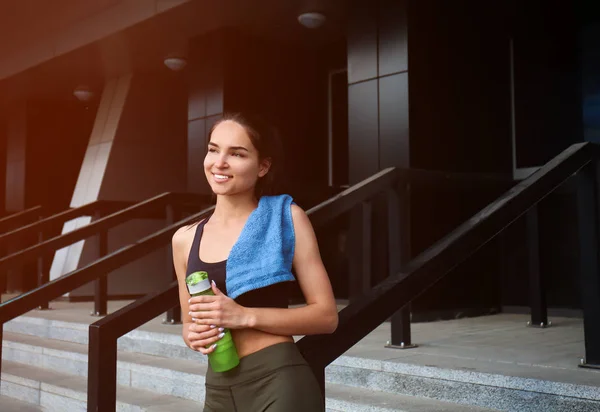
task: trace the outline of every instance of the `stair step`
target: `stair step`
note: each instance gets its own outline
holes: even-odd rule
[[[87,389],[86,381],[74,376],[28,365],[5,361],[3,366],[2,381],[3,396],[0,405],[2,411],[63,412],[67,410],[71,412],[86,411]],[[367,412],[456,412],[462,411],[483,412],[492,410],[406,396],[330,384],[327,387],[327,411],[334,412],[342,411]],[[194,412],[199,410],[200,403],[167,395],[158,395],[153,392],[124,387],[120,385],[117,389],[117,410],[124,412]]]
[[[467,370],[426,366],[390,361],[373,361],[360,358],[340,357],[326,368],[326,379],[328,383],[334,383],[359,388],[405,395],[413,397],[434,398],[438,400],[506,411],[535,412],[542,410],[567,410],[571,411],[600,412],[600,393],[598,386],[580,385],[544,380],[478,372]],[[468,366],[468,361],[464,359],[463,364]]]
[[[12,332],[36,336],[40,338],[46,338],[87,344],[88,340],[88,336],[89,324],[48,319],[32,316],[23,315],[4,324],[4,332]]]
[[[563,367],[526,364],[523,360],[512,362],[469,356],[445,356],[440,348],[430,347],[427,353],[394,352],[380,347],[381,337],[367,337],[364,344],[339,357],[326,368],[325,376],[328,389],[331,384],[413,398],[421,398],[507,411],[533,412],[548,410],[600,411],[600,383],[597,371],[578,369],[575,375],[572,370]],[[206,358],[186,347],[177,327],[163,325],[158,321],[126,334],[118,342],[118,384],[194,400],[203,400]],[[29,317],[21,317],[5,324],[4,359],[44,366],[44,358],[48,368],[58,368],[80,376],[87,375],[87,324]],[[377,339],[377,347],[372,346],[369,340]],[[202,386],[202,394],[196,390],[197,386]],[[27,333],[10,335],[11,331]],[[340,409],[331,407],[332,412]]]
[[[0,411],[5,412],[41,412],[43,411],[40,406],[32,405],[26,402],[20,401],[6,396],[0,395]]]
[[[30,356],[36,354],[48,354],[56,356],[70,357],[70,358],[87,361],[88,344],[84,344],[52,339],[39,339],[37,336],[11,332],[5,332],[4,337],[3,346],[7,348],[18,348],[32,352]],[[186,347],[187,351],[191,353],[191,358],[194,362],[184,359],[176,359],[142,353],[125,351],[117,349],[118,360],[128,363],[154,364],[159,367],[162,361],[169,367],[182,371],[188,370],[197,372],[199,366],[204,371],[207,365],[207,357]]]
[[[75,410],[83,408],[82,402],[86,401],[86,381],[80,377],[87,377],[87,346],[76,343],[46,339],[41,340],[33,336],[9,332],[5,334],[3,354],[4,359],[3,379],[13,391],[11,395],[19,399],[35,400],[46,407],[49,403],[67,406]],[[121,395],[126,389],[148,391],[156,395],[185,398],[196,405],[204,399],[204,377],[206,365],[178,359],[171,359],[135,353],[118,352],[118,398],[124,409],[138,407],[139,402],[123,399]],[[457,406],[449,403],[432,400],[421,400],[417,398],[357,388],[337,384],[327,384],[327,409],[333,411],[438,411],[453,411],[466,410],[464,406]],[[473,408],[468,410],[478,411],[483,409]],[[52,370],[61,370],[60,374]],[[48,382],[54,385],[48,388]]]
[[[118,351],[117,356],[117,384],[124,386],[147,390],[162,394],[175,396],[201,402],[204,398],[204,377],[207,367],[206,360],[191,361],[179,359],[173,359],[137,353]],[[88,371],[87,345],[48,339],[41,340],[33,336],[24,335],[7,332],[4,337],[2,357],[7,361],[61,371],[78,377],[87,377]],[[199,359],[205,356],[193,352]]]
[[[333,384],[327,384],[327,399],[326,406],[328,411],[379,412],[487,412],[498,411],[494,409],[476,407],[431,399],[422,398],[377,391],[373,391],[365,389]]]
[[[198,360],[198,353],[190,350],[184,343],[180,333],[180,326],[168,325],[160,325],[162,332],[137,329],[130,332],[118,339],[118,346],[120,350],[179,359]],[[11,332],[59,341],[79,343],[87,345],[89,334],[89,324],[40,318],[33,316],[22,316],[8,322],[4,326],[4,332]],[[200,359],[201,363],[207,360]]]
[[[2,395],[38,406],[47,412],[72,412],[86,412],[87,390],[87,381],[76,376],[28,365],[4,361],[2,369]],[[180,398],[174,396],[157,394],[153,391],[136,389],[117,385],[117,410],[121,412],[156,412],[160,411],[171,412],[197,412],[199,407],[197,402]],[[198,389],[203,391],[203,384],[198,383]]]

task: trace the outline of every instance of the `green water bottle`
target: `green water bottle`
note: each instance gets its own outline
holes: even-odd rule
[[[209,364],[215,372],[224,372],[234,368],[239,364],[239,358],[230,331],[226,329],[222,338],[217,342],[217,346],[214,351],[208,354]],[[209,295],[214,295],[208,277],[208,273],[204,271],[199,271],[191,274],[186,278],[186,282],[190,296]]]

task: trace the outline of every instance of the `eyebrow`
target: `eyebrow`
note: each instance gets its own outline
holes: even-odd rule
[[[246,148],[242,146],[233,146],[228,149],[233,150],[244,150],[247,152],[249,152],[250,151]],[[209,146],[213,146],[219,148],[219,147],[216,143],[210,142],[208,144]]]

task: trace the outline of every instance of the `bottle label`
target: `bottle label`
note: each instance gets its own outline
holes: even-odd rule
[[[186,277],[186,283],[190,294],[193,295],[204,292],[205,291],[211,289],[210,282],[208,278],[208,273],[205,271],[199,271],[191,274]]]
[[[208,289],[211,289],[211,285],[209,280],[208,279],[204,279],[194,284],[193,285],[188,283],[188,289],[190,294],[192,295],[203,292]]]

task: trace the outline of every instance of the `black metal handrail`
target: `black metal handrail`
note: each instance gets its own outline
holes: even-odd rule
[[[46,302],[57,298],[92,281],[97,280],[112,271],[146,255],[159,248],[168,244],[174,232],[180,225],[171,224],[166,228],[154,233],[101,258],[86,266],[20,295],[6,302],[0,304],[0,363],[1,361],[1,347],[3,324],[39,306],[41,302]],[[215,207],[211,207],[199,214],[190,217],[179,223],[183,224],[211,211]],[[163,200],[162,195],[152,199]],[[105,226],[113,223],[104,221]],[[125,210],[117,213],[129,213]]]
[[[17,212],[4,217],[0,219],[0,234],[4,233],[33,220],[39,219],[43,212],[43,208],[38,205],[23,211]]]
[[[388,318],[399,308],[408,304],[505,229],[509,224],[524,214],[531,208],[576,173],[598,159],[598,149],[590,143],[572,145],[530,177],[514,187],[475,215],[438,242],[412,260],[403,268],[376,286],[357,301],[352,303],[340,312],[338,329],[331,335],[316,335],[303,337],[298,343],[299,348],[319,378],[324,382],[324,370],[326,366],[349,349]],[[592,310],[586,311],[598,320],[598,304],[590,299],[583,305],[594,305]],[[597,350],[600,346],[600,341],[596,340],[591,346],[586,345],[586,352],[590,362],[589,349]],[[390,242],[390,254],[394,253],[397,242]],[[597,272],[592,274],[589,278],[595,277],[594,285],[598,285]],[[586,328],[586,335],[596,333],[592,328]],[[595,352],[593,360],[600,365],[600,359]],[[597,267],[597,250],[594,258]],[[588,197],[596,199],[597,193]],[[597,226],[597,217],[592,226]]]
[[[149,253],[159,247],[164,246],[165,240],[165,234],[159,231],[153,235],[120,249],[111,255],[105,256],[101,253],[101,258],[86,267],[74,271],[51,282],[47,279],[36,288],[20,295],[6,302],[0,304],[0,371],[1,369],[2,333],[4,323],[35,308],[46,307],[47,303],[91,281],[96,281],[95,304],[95,309],[98,314],[106,315],[106,277],[107,273]],[[74,241],[91,236],[100,236],[100,249],[106,249],[106,234],[109,229],[117,224],[136,218],[145,218],[156,214],[155,207],[164,206],[165,210],[158,214],[160,218],[166,218],[168,226],[172,224],[176,216],[192,204],[205,203],[207,197],[189,194],[166,193],[147,200],[101,219],[85,227],[50,240],[39,247],[30,248],[0,260],[4,262],[5,268],[10,263],[10,259],[20,262],[13,257],[17,254],[17,259],[25,259],[29,257],[42,257],[49,249],[62,247],[66,243],[65,238]],[[122,202],[109,202],[111,207],[118,207]]]
[[[76,270],[5,302],[0,304],[0,324],[3,324],[37,307],[40,302],[55,299],[98,278],[98,277],[117,269],[122,266],[168,244],[174,232],[181,225],[175,224],[158,231],[99,259],[82,268]],[[198,217],[203,213],[208,213],[215,207],[211,207],[199,214],[190,217],[180,222],[184,224]]]
[[[20,276],[37,276],[37,286],[45,284],[49,281],[49,273],[46,262],[50,254],[64,247],[93,236],[99,236],[99,256],[106,255],[107,243],[107,234],[109,229],[157,208],[168,206],[174,195],[170,193],[165,193],[121,210],[117,209],[126,204],[123,202],[98,201],[50,217],[40,224],[34,224],[22,229],[6,234],[6,238],[14,243],[15,239],[26,239],[25,247],[6,248],[10,254],[0,258],[0,283],[4,285],[4,280],[8,275],[10,270],[18,268],[24,264],[35,259],[37,263],[36,274],[24,273]],[[92,223],[64,234],[59,234],[49,239],[45,236],[51,236],[54,228],[60,221],[93,214],[98,219]],[[102,277],[95,285],[95,304],[94,313],[101,315],[106,314],[106,296],[107,286],[106,277]],[[48,301],[40,302],[40,309],[48,309]],[[33,233],[37,233],[37,243],[32,244],[31,238]],[[101,217],[106,211],[118,210],[106,217]]]
[[[117,338],[149,321],[178,303],[177,283],[173,282],[166,290],[149,295],[90,325],[88,375],[88,410],[113,410],[115,406],[116,388],[116,370]],[[388,168],[366,179],[360,183],[332,197],[307,211],[313,226],[318,229],[339,216],[350,211],[358,205],[363,205],[382,192],[389,190],[394,191],[395,186],[402,182],[416,181],[420,184],[433,184],[448,179],[470,183],[480,181],[499,183],[505,185],[510,181],[503,176],[488,176],[430,171],[393,169]],[[365,260],[362,265],[367,268],[370,264],[370,260]],[[180,226],[187,222],[178,222],[174,227]],[[370,230],[367,224],[366,233]]]
[[[396,178],[405,183],[414,178],[406,171],[385,171],[370,179],[370,183],[389,179],[385,184],[376,188],[374,184],[354,187],[308,211],[314,226],[319,226],[360,204],[364,205],[367,198],[386,190],[390,192],[388,205],[390,222],[390,271],[392,276],[351,304],[340,313],[340,323],[333,335],[307,336],[297,343],[324,386],[324,368],[400,308],[405,307],[413,300],[452,269],[465,260],[509,225],[582,168],[597,158],[597,148],[587,143],[569,148],[530,178],[513,188],[443,239],[413,260],[400,272],[400,261],[395,255],[400,246],[401,240],[396,229],[400,221],[398,214],[398,195],[392,193]],[[116,339],[154,317],[166,308],[177,303],[177,286],[175,282],[166,290],[147,297],[91,326],[90,333],[88,410],[114,410],[116,389]],[[148,313],[146,308],[155,307],[156,313]]]
[[[400,272],[398,260],[392,257],[401,240],[396,236],[390,235],[391,260],[389,269],[395,274],[341,311],[338,329],[332,335],[308,336],[299,341],[299,346],[320,379],[324,382],[324,368],[401,307],[406,305],[501,231],[515,219],[524,213],[573,174],[597,157],[596,148],[588,143],[572,146],[531,177],[508,192],[436,244],[413,260]],[[88,379],[96,379],[96,385],[88,385],[88,410],[114,410],[115,401],[111,394],[116,387],[116,339],[177,304],[177,286],[175,282],[165,290],[145,297],[90,326],[90,355]],[[101,259],[93,264],[46,285],[45,293],[52,299],[86,283],[167,243],[177,227],[190,222],[208,211],[204,211]],[[393,191],[395,184],[411,180],[410,172],[394,169],[387,169],[308,211],[313,225],[317,227],[365,202],[384,191]],[[43,294],[34,295],[39,288],[21,297],[20,305],[14,306],[14,310],[31,310]],[[0,310],[0,324],[23,313],[6,315],[7,311]],[[393,228],[400,221],[390,206],[390,216]],[[114,340],[114,363],[111,348]],[[393,206],[395,196],[390,195]],[[99,409],[100,402],[105,406]],[[94,349],[91,342],[96,341]]]
[[[178,287],[176,281],[162,291],[148,295],[90,325],[89,330],[88,375],[88,411],[114,411],[116,406],[116,375],[117,339],[121,336],[149,321],[170,308],[178,305]],[[333,219],[349,211],[356,205],[369,200],[381,192],[391,188],[398,181],[398,169],[388,168],[310,209],[307,213],[314,227],[319,228]],[[178,228],[204,216],[211,212],[212,208],[187,219],[183,220],[164,230],[173,233]]]
[[[396,255],[400,246],[398,209],[397,196],[390,193],[388,207],[391,227],[389,243],[391,276],[341,311],[339,325],[336,331],[330,335],[307,336],[298,341],[299,348],[312,367],[324,389],[324,368],[401,308],[406,306],[449,272],[464,261],[581,169],[599,157],[595,146],[586,143],[575,145],[566,150],[529,178],[511,189],[434,245],[411,261],[400,271],[400,261]],[[88,411],[110,411],[115,409],[116,385],[116,340],[122,335],[148,321],[169,307],[177,304],[177,284],[173,283],[165,290],[146,297],[90,326],[90,341],[88,381]],[[318,227],[381,192],[392,189],[398,180],[410,180],[408,174],[391,168],[307,211],[314,226]]]
[[[108,249],[108,231],[113,227],[133,219],[166,219],[167,225],[173,223],[177,216],[188,213],[191,208],[197,210],[199,205],[211,204],[210,196],[187,193],[179,193],[171,192],[162,194],[135,204],[123,201],[100,200],[78,208],[64,211],[21,229],[8,233],[5,239],[10,241],[9,255],[0,258],[0,284],[4,284],[1,279],[8,274],[10,269],[17,267],[27,261],[37,259],[37,286],[43,285],[49,281],[49,272],[46,263],[49,254],[65,246],[92,236],[98,237],[98,257],[106,256]],[[103,276],[96,281],[94,288],[94,314],[99,316],[107,313],[107,277]],[[58,224],[82,216],[93,216],[96,220],[84,227],[48,239],[56,230]],[[40,303],[39,309],[48,309],[48,301]],[[167,317],[173,322],[179,322],[170,312]],[[31,272],[20,276],[34,276]],[[37,234],[36,238],[32,242],[33,234]],[[18,240],[27,240],[27,242],[18,242]],[[39,242],[32,245],[35,241]]]
[[[139,216],[141,214],[160,207],[165,207],[171,200],[172,194],[167,192],[156,196],[99,219],[85,226],[64,234],[60,235],[24,249],[0,259],[0,272],[38,257],[55,251],[89,237],[96,235],[101,231],[105,231],[113,227]]]
[[[88,377],[87,411],[105,412],[114,411],[116,407],[117,343],[117,339],[142,324],[158,316],[178,304],[178,284],[176,280],[165,289],[145,296],[89,326]],[[141,319],[146,319],[140,324]],[[118,322],[113,321],[116,317]]]
[[[135,203],[129,202],[117,202],[101,200],[65,210],[20,227],[1,234],[0,237],[0,247],[17,242],[24,238],[37,236],[41,233],[46,233],[50,230],[54,229],[68,221],[83,216],[107,215],[133,205]]]

